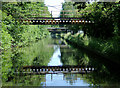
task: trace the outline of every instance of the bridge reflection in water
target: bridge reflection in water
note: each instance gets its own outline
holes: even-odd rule
[[[15,82],[12,82],[15,83],[16,82],[18,85],[21,81],[22,79],[23,83],[24,84],[25,84],[24,82],[26,82],[31,85],[33,85],[31,82],[34,82],[35,84],[34,85],[37,85],[36,82],[39,85],[46,86],[82,86],[103,85],[107,85],[104,83],[108,82],[107,86],[108,85],[118,85],[119,83],[119,81],[118,81],[120,77],[116,69],[116,72],[115,69],[109,69],[111,64],[110,65],[107,60],[107,62],[102,61],[102,58],[97,57],[95,57],[95,55],[91,56],[93,54],[89,53],[85,53],[82,48],[81,51],[79,51],[70,47],[67,45],[63,44],[63,41],[59,42],[61,40],[59,39],[53,39],[52,43],[51,44],[50,42],[48,47],[54,47],[54,52],[52,56],[49,60],[46,65],[33,64],[32,66],[28,65],[24,66],[19,70],[21,71],[17,71],[14,73],[15,75]],[[39,62],[43,63],[41,60]],[[116,67],[112,65],[111,67]],[[100,59],[98,60],[97,58],[98,58]],[[109,64],[105,64],[106,63],[107,63]],[[87,80],[89,81],[86,81]]]
[[[62,45],[56,44],[58,45],[52,45],[53,48],[54,46],[54,51],[53,55],[50,59],[50,63],[49,61],[48,66],[41,66],[37,65],[31,66],[25,66],[20,69],[20,71],[16,71],[15,73],[16,77],[19,76],[18,78],[21,77],[27,77],[38,76],[36,75],[40,76],[44,76],[45,82],[41,82],[41,85],[46,86],[77,86],[79,85],[84,86],[88,86],[89,84],[85,82],[83,82],[83,80],[78,78],[77,76],[81,75],[82,76],[91,72],[94,72],[96,69],[95,68],[91,66],[75,65],[64,65],[62,61],[61,60],[62,56],[61,58],[61,52],[63,52],[63,48],[67,50],[67,52],[72,52],[70,48],[68,46],[64,45],[60,46]],[[62,42],[63,41],[59,42],[61,44]],[[61,47],[63,46],[67,46],[65,47]],[[56,40],[55,42],[57,42]]]
[[[51,58],[50,63],[49,61],[48,66],[24,66],[19,70],[21,71],[17,71],[15,72],[16,74],[20,73],[22,75],[33,75],[48,74],[57,74],[61,73],[65,74],[69,73],[76,74],[85,74],[95,71],[96,69],[92,66],[86,65],[88,66],[82,65],[63,65],[61,61],[61,57],[60,46],[58,45],[54,45],[55,52],[54,52],[52,57]]]

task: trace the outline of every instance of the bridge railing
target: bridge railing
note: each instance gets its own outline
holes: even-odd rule
[[[51,74],[66,73],[71,73],[84,74],[92,72],[96,70],[94,67],[90,66],[78,66],[80,65],[75,66],[71,66],[67,65],[68,66],[25,66],[20,69],[20,71],[16,71],[15,73],[28,74],[34,74],[32,73],[37,74]]]
[[[51,24],[49,25],[54,24],[90,24],[94,23],[94,21],[86,20],[81,18],[75,17],[53,17],[55,18],[49,17],[30,17],[32,18],[23,19],[19,19],[21,23],[26,24],[27,24],[31,25],[29,24],[36,25],[34,24],[39,25],[37,24],[43,25],[47,25]]]

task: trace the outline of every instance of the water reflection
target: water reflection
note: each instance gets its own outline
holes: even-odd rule
[[[76,74],[64,74],[60,73],[62,74],[46,74],[46,78],[45,76],[46,82],[42,84],[44,84],[44,86],[88,86],[89,84],[85,82],[84,81],[79,79],[80,78],[77,78]],[[51,56],[51,60],[48,64],[48,66],[59,66],[64,64],[61,62],[61,56],[60,45],[54,45],[54,50],[55,50],[52,57]],[[59,39],[59,43],[62,43],[60,41]]]
[[[78,48],[80,49],[76,49],[76,51],[71,54],[70,52],[70,54],[66,52],[62,52],[61,55],[62,55],[61,58],[64,66],[65,63],[65,65],[69,64],[69,65],[71,64],[84,65],[88,66],[86,65],[90,65],[96,68],[98,70],[96,71],[95,71],[89,74],[86,74],[85,77],[80,77],[84,79],[83,80],[87,81],[87,83],[88,83],[92,86],[111,86],[120,87],[119,82],[120,84],[120,71],[118,70],[119,68],[119,66],[113,62],[110,61],[105,59],[105,58],[99,56],[94,54],[94,55],[90,52],[87,51],[82,48]],[[72,59],[72,60],[69,59],[73,58]],[[73,60],[75,61],[72,61]]]
[[[119,65],[116,64],[110,61],[105,59],[105,58],[97,56],[99,55],[94,55],[90,52],[87,51],[83,49],[82,48],[78,50],[79,49],[73,49],[72,47],[72,49],[68,47],[64,48],[66,47],[60,47],[61,53],[61,60],[64,66],[65,65],[90,65],[98,69],[96,70],[98,71],[95,71],[89,74],[84,75],[84,77],[79,76],[81,75],[77,76],[77,81],[80,79],[83,78],[83,80],[91,86],[111,86],[120,87],[119,82],[120,84],[120,73],[118,69],[119,69]],[[70,78],[71,79],[68,79],[70,84],[70,81],[71,83],[71,84],[75,82],[78,83],[75,81],[73,82],[72,83],[71,80],[72,79],[72,81],[74,80],[72,78]],[[73,74],[71,75],[75,75],[75,76],[79,74]],[[65,74],[66,77],[69,74]],[[79,84],[80,86],[80,83]]]
[[[76,77],[76,74],[66,74],[68,75],[64,74],[50,74],[48,75],[47,73],[46,78],[46,82],[44,83],[44,87],[45,85],[48,86],[89,86],[89,84],[85,82],[81,79]]]
[[[33,75],[29,76],[22,76],[16,75],[14,74],[16,70],[21,70],[22,65],[23,66],[34,65],[46,65],[47,67],[47,63],[48,64],[53,53],[53,48],[49,47],[47,47],[48,43],[50,39],[45,39],[47,40],[41,40],[36,43],[32,43],[30,46],[19,48],[15,48],[15,49],[11,51],[12,50],[4,51],[2,54],[2,85],[5,86],[14,86],[12,85],[19,86],[24,85],[25,87],[25,85],[38,86],[40,85],[40,81],[41,83],[44,79],[44,75],[37,76]]]
[[[52,57],[51,58],[50,63],[49,61],[48,66],[58,66],[62,65],[61,58],[60,47],[58,45],[54,45],[54,52]]]
[[[112,68],[116,68],[116,65],[111,65],[109,61],[105,61],[104,58],[99,57],[92,54],[93,53],[88,52],[83,49],[79,49],[72,48],[67,45],[65,45],[65,43],[59,39],[54,39],[52,42],[52,39],[46,39],[33,44],[30,46],[19,49],[14,49],[13,51],[9,50],[2,53],[2,59],[3,57],[2,64],[2,77],[3,85],[15,86],[109,86],[111,85],[120,87],[119,85],[120,81],[120,77],[119,70],[114,69]],[[13,74],[16,69],[20,69],[20,67],[25,66],[28,65],[36,65],[34,66],[45,65],[53,66],[62,65],[90,65],[96,68],[98,70],[88,74],[55,74],[37,75],[28,75],[26,76],[22,75],[23,76]],[[53,47],[48,47],[46,46],[50,44],[54,44]]]

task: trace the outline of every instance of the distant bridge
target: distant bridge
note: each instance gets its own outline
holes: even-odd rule
[[[72,31],[67,29],[69,28],[65,27],[61,27],[57,28],[53,27],[51,27],[47,28],[48,31],[54,34],[55,33],[65,33],[70,32]]]
[[[46,29],[51,30],[51,29],[56,30],[65,30],[69,28],[64,27],[54,28],[56,27],[50,27]]]
[[[56,33],[66,32],[69,31],[68,28],[64,27],[54,28],[56,27],[49,27],[51,28],[47,28],[49,32]]]
[[[84,74],[92,72],[96,70],[96,69],[91,66],[84,66],[76,65],[74,66],[66,65],[64,66],[25,66],[20,69],[22,71],[17,71],[14,73],[18,74],[18,73],[27,75],[38,74],[38,75],[43,74],[55,74],[62,73],[66,74],[69,73],[80,74]]]

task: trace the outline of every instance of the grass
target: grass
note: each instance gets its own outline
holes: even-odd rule
[[[79,36],[82,34],[78,34],[78,33],[73,35],[67,34],[67,38],[65,35],[65,39],[69,39],[68,40],[76,43],[81,46],[86,47],[96,52],[100,53],[106,57],[110,58],[110,59],[115,61],[115,62],[119,64],[120,62],[119,58],[120,56],[120,48],[119,39],[118,41],[119,37],[118,39],[114,38],[109,39],[107,40],[103,40],[99,38],[98,40],[98,38],[88,37],[86,34],[83,38],[83,36]]]
[[[52,55],[54,51],[54,49],[50,47],[46,46],[51,42],[52,42],[50,38],[46,38],[46,39],[39,40],[39,41],[35,43],[31,43],[30,46],[28,46],[20,48],[16,48],[13,50],[9,49],[9,51],[6,51],[2,52],[2,77],[3,85],[7,83],[6,82],[4,82],[8,80],[8,76],[9,77],[13,76],[14,78],[14,74],[13,74],[16,68],[17,69],[19,70],[22,66],[31,65],[47,65],[49,63],[50,59],[50,58]]]

